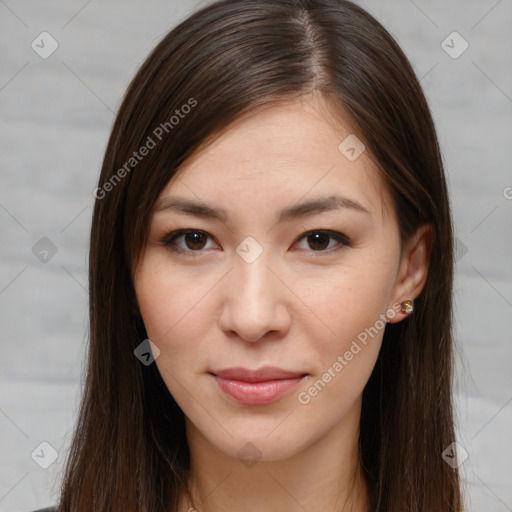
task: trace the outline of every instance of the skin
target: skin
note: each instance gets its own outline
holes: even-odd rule
[[[168,388],[185,414],[193,477],[190,482],[198,512],[243,510],[253,512],[368,510],[368,486],[358,465],[358,440],[362,393],[378,356],[384,329],[380,315],[387,315],[389,323],[401,321],[408,315],[397,311],[396,302],[417,298],[426,281],[431,230],[422,225],[401,251],[398,225],[389,194],[367,150],[350,162],[337,147],[353,131],[344,119],[331,119],[329,106],[317,97],[306,97],[266,109],[232,126],[214,142],[185,163],[160,194],[151,220],[149,240],[135,273],[134,283],[140,310],[150,339],[161,351],[155,362]],[[241,406],[221,392],[209,371],[236,366],[252,368],[271,365],[308,374],[297,388],[273,404]],[[329,196],[337,192],[361,204],[369,213],[346,207],[276,223],[280,209],[314,198]],[[169,209],[156,211],[161,200],[173,196],[199,201],[226,209],[226,221],[202,218]],[[358,335],[371,326],[381,327],[346,365],[332,377],[333,363],[347,352]],[[178,237],[173,243],[185,253],[174,253],[160,241],[170,233],[182,228],[206,231],[204,239]],[[250,264],[235,251],[248,235],[255,239],[263,252]],[[347,247],[332,237],[316,239],[302,234],[319,228],[345,234],[353,244]],[[299,398],[331,368],[331,380],[305,405]],[[250,466],[237,454],[243,447],[257,462]],[[179,511],[189,511],[190,504],[183,499]]]

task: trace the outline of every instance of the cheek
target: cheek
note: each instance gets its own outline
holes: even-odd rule
[[[324,368],[330,367],[337,357],[347,354],[346,360],[352,365],[353,360],[366,367],[370,365],[375,359],[379,349],[383,331],[386,325],[382,298],[371,294],[369,289],[365,293],[350,294],[347,301],[347,295],[340,296],[336,294],[332,294],[328,297],[323,298],[325,308],[322,313],[329,328],[321,338],[317,338],[316,348],[319,359],[323,364]],[[322,311],[320,303],[316,310]],[[368,363],[364,362],[368,357]],[[333,308],[332,304],[337,304]]]
[[[137,289],[137,295],[141,313],[149,339],[159,348],[160,353],[155,362],[159,372],[168,390],[183,410],[188,410],[187,405],[190,401],[191,380],[198,361],[201,361],[201,355],[200,341],[203,337],[200,332],[200,319],[205,317],[201,313],[200,296],[196,297],[195,287],[177,287],[176,278],[172,279],[165,274],[159,274],[151,272],[144,275],[144,280]],[[196,389],[193,394],[198,400],[203,400]],[[177,289],[183,290],[178,294],[170,292]]]
[[[376,290],[362,287],[352,291],[348,290],[342,291],[332,289],[330,294],[317,303],[317,311],[323,311],[325,322],[335,334],[327,330],[323,336],[313,338],[311,359],[316,361],[316,372],[308,378],[302,387],[298,389],[295,398],[297,406],[302,412],[300,417],[303,422],[302,428],[305,436],[317,436],[326,432],[349,414],[359,399],[370,377],[378,357],[386,324],[382,311],[382,296],[378,297],[371,292]],[[321,423],[322,429],[317,428]]]
[[[198,323],[190,320],[201,318],[198,303],[200,297],[196,297],[195,288],[180,281],[177,274],[164,270],[157,258],[149,254],[145,258],[136,279],[135,288],[140,310],[149,339],[158,347],[160,353],[155,362],[169,390],[173,391],[175,386],[173,377],[179,379],[179,374],[191,368],[189,362],[197,357],[193,341],[202,338],[193,331],[198,330]]]
[[[206,309],[208,302],[205,294],[214,284],[204,283],[204,279],[189,272],[174,272],[169,269],[169,262],[162,262],[162,256],[149,252],[142,264],[136,280],[135,287],[141,313],[149,339],[159,348],[160,354],[155,362],[168,388],[175,397],[180,394],[180,383],[184,383],[191,378],[199,362],[204,360],[205,348],[201,343],[205,338],[205,328],[211,315]]]
[[[137,274],[135,288],[138,302],[148,335],[155,343],[164,345],[168,343],[168,339],[173,337],[185,322],[189,329],[198,323],[190,320],[201,318],[199,304],[205,288],[197,278],[182,272],[173,271],[160,255],[149,251],[142,264]]]
[[[308,305],[318,316],[311,322],[318,324],[319,318],[323,325],[321,335],[311,336],[311,345],[317,365],[315,374],[297,394],[298,402],[307,409],[311,419],[311,427],[316,422],[312,419],[319,415],[337,417],[342,416],[362,392],[371,374],[379,353],[383,335],[386,325],[385,316],[393,285],[394,269],[391,264],[387,267],[373,264],[371,259],[361,258],[357,267],[335,271],[320,282],[323,286],[308,287],[305,291],[308,301]],[[313,332],[312,323],[309,328]],[[393,262],[391,256],[388,261]]]
[[[382,265],[373,265],[371,261],[366,262],[361,258],[358,266],[340,269],[334,269],[318,280],[303,289],[301,295],[307,298],[306,304],[313,311],[325,326],[325,334],[319,339],[323,341],[325,352],[330,352],[329,348],[339,350],[366,329],[374,325],[388,308],[393,286],[394,268],[386,268]]]
[[[301,419],[301,434],[305,437],[318,437],[326,433],[337,424],[343,423],[344,419],[348,420],[353,413],[358,414],[356,405],[360,403],[362,393],[370,377],[377,359],[381,343],[381,333],[372,339],[371,343],[364,345],[357,341],[349,343],[344,350],[331,354],[321,373],[310,378],[302,388],[298,390],[295,398],[298,410],[294,420]]]

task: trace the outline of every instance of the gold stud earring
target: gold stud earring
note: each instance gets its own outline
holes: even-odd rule
[[[414,305],[412,300],[406,300],[402,302],[401,303],[401,310],[406,313],[409,314],[413,312],[414,310]]]

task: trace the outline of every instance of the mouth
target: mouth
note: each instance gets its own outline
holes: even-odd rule
[[[287,370],[275,367],[265,367],[255,370],[238,367],[209,372],[213,377],[222,393],[231,399],[238,403],[246,405],[255,405],[268,404],[276,401],[282,398],[290,392],[306,377],[307,373]]]

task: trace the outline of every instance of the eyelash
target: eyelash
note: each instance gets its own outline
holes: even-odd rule
[[[196,258],[204,249],[196,250],[187,250],[177,247],[174,243],[177,238],[183,235],[190,234],[201,234],[205,235],[211,239],[212,237],[206,232],[196,229],[180,229],[169,233],[160,239],[160,243],[175,253],[186,254]],[[304,233],[294,241],[295,243],[313,234],[319,234],[326,235],[340,243],[340,247],[337,249],[326,249],[314,251],[312,250],[307,252],[320,253],[331,253],[339,250],[343,247],[352,247],[353,245],[351,240],[345,235],[339,232],[328,230],[316,229],[318,230],[311,230]]]

